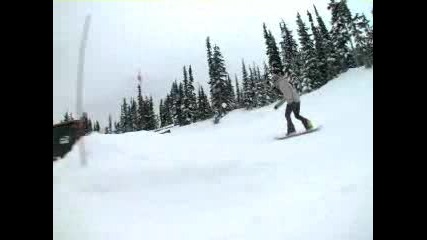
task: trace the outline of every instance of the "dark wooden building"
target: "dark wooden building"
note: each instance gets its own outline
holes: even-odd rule
[[[74,144],[80,137],[84,135],[84,126],[82,120],[73,120],[53,125],[53,161],[63,157],[69,152]]]

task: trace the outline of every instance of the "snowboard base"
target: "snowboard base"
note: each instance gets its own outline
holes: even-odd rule
[[[288,135],[276,136],[275,139],[278,140],[282,140],[294,137],[299,136],[310,133],[315,132],[321,129],[323,127],[320,125],[315,127],[310,130],[301,131]]]

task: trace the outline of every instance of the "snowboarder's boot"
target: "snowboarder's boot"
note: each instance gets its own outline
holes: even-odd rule
[[[294,125],[292,123],[288,123],[287,130],[287,135],[286,133],[287,137],[289,135],[295,134],[296,132]]]
[[[313,126],[310,120],[306,119],[307,120],[302,121],[304,126],[307,131],[313,129]]]

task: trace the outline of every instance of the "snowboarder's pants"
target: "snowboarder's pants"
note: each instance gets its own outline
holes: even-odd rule
[[[288,134],[291,133],[295,132],[295,128],[292,122],[291,117],[291,113],[293,112],[296,119],[300,120],[306,129],[308,129],[308,119],[300,115],[300,102],[294,102],[292,103],[288,103],[286,107],[285,115],[287,122],[287,128]]]

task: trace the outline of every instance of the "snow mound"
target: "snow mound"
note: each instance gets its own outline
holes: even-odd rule
[[[169,135],[143,131],[118,135],[91,134],[83,139],[88,164],[85,168],[80,167],[79,146],[75,145],[66,157],[53,164],[53,239],[103,240],[108,239],[234,239],[338,240],[347,239],[364,240],[373,238],[373,141],[373,69],[352,69],[318,90],[301,97],[301,114],[324,127],[320,131],[287,140],[278,141],[273,138],[287,131],[283,106],[275,112],[272,105],[250,111],[240,109],[227,114],[217,126],[209,120],[182,127],[173,127]],[[296,129],[302,129],[302,124],[293,118]]]

